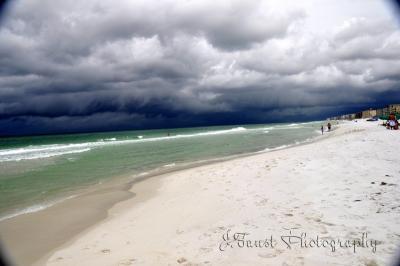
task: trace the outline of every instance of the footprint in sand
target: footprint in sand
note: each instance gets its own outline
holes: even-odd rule
[[[203,247],[199,249],[205,253],[208,253],[214,250],[213,249],[213,248],[206,247]]]
[[[100,251],[105,254],[108,254],[112,251],[109,249],[104,249]]]
[[[293,265],[304,265],[304,257],[296,257],[294,262]]]
[[[328,229],[327,231],[326,227],[321,225],[319,231],[320,229],[320,233],[323,235],[328,234]]]
[[[271,258],[275,257],[284,252],[284,251],[280,249],[277,249],[272,252],[274,253],[268,252],[266,252],[258,253],[258,256],[264,258]]]
[[[272,258],[277,256],[279,254],[277,253],[268,253],[264,252],[266,253],[258,253],[258,256],[262,258]]]
[[[181,264],[187,261],[187,259],[183,257],[182,257],[178,259],[177,258],[177,262],[180,264]]]
[[[130,258],[132,259],[128,259],[122,260],[117,264],[120,265],[133,265],[136,260],[137,259]]]
[[[268,200],[269,199],[263,199],[257,202],[255,202],[255,205],[258,206],[263,206],[267,204]]]
[[[323,224],[329,226],[335,226],[335,224],[327,222],[320,222]]]
[[[378,263],[374,260],[368,260],[364,262],[365,266],[378,266]]]

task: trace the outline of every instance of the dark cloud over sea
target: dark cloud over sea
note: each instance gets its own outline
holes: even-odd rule
[[[365,9],[343,17],[343,9],[349,11],[344,1],[337,1],[335,9],[325,10],[330,15],[325,18],[316,16],[323,8],[317,12],[306,5],[283,5],[273,1],[116,1],[73,1],[29,0],[10,3],[0,22],[0,135],[11,135],[190,126],[315,120],[368,107],[375,107],[400,100],[400,27],[395,18],[383,15],[386,11],[376,11],[376,5],[359,4]],[[315,25],[316,18],[322,19],[321,25]],[[390,7],[382,4],[382,10]]]

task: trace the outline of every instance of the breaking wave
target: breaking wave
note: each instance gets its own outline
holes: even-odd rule
[[[237,127],[225,130],[219,130],[202,132],[190,134],[183,134],[167,136],[146,138],[143,136],[136,136],[135,139],[119,140],[112,138],[101,139],[97,141],[93,142],[80,143],[62,144],[41,145],[33,146],[29,146],[21,148],[6,149],[0,150],[0,162],[16,161],[37,159],[70,154],[81,153],[89,151],[93,148],[110,145],[118,145],[122,144],[146,142],[167,140],[185,138],[199,137],[203,136],[227,134],[245,131],[247,129],[243,127]]]

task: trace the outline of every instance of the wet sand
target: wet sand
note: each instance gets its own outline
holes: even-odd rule
[[[134,194],[128,190],[130,186],[120,187],[116,188],[111,188],[85,194],[65,201],[48,208],[46,210],[22,215],[0,222],[0,230],[4,248],[9,251],[8,257],[11,258],[11,262],[17,265],[30,265],[41,258],[46,254],[65,243],[66,241],[101,220],[107,217],[107,210],[112,207],[115,203],[132,197]]]

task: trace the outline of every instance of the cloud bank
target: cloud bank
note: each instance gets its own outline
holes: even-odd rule
[[[319,13],[307,8],[306,4],[297,6],[283,5],[273,1],[158,1],[152,0],[122,1],[74,1],[29,0],[16,2],[10,6],[0,25],[0,135],[9,135],[188,126],[222,124],[256,123],[316,119],[367,106],[375,106],[400,100],[400,27],[393,17],[380,15],[374,16],[369,15],[374,6],[354,1],[353,6],[357,13],[341,17],[342,9],[349,9],[343,1],[336,1],[335,10],[324,10],[331,15],[325,19],[332,20],[329,26],[311,24]]]

